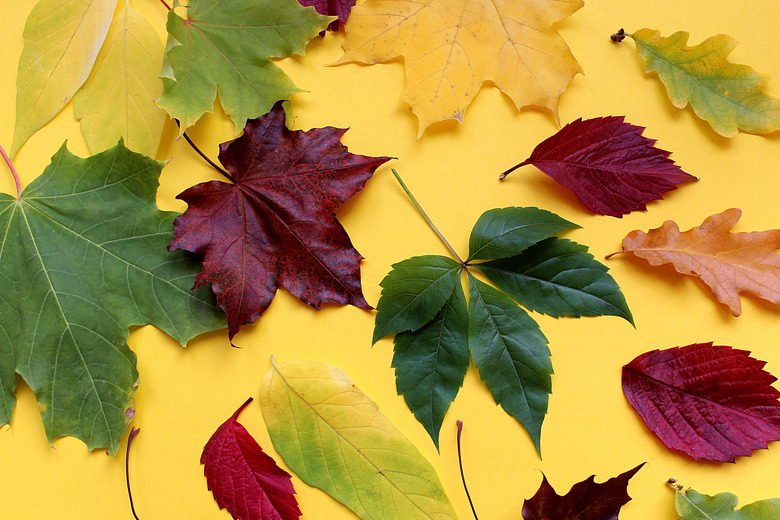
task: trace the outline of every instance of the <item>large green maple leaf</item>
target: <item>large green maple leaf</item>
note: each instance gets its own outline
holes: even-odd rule
[[[199,266],[187,253],[167,251],[177,213],[159,211],[154,200],[162,163],[130,151],[121,143],[105,152],[85,159],[74,156],[63,145],[43,174],[26,188],[19,199],[0,193],[0,279],[4,287],[0,300],[0,424],[9,424],[15,403],[15,372],[19,373],[36,394],[48,440],[71,434],[83,440],[89,449],[105,447],[113,454],[118,450],[122,436],[133,415],[133,396],[138,379],[134,354],[127,345],[128,326],[154,324],[182,343],[203,332],[225,327],[225,320],[208,290],[191,293],[191,280]]]
[[[285,99],[298,90],[292,82],[269,58],[303,53],[306,43],[336,18],[319,15],[312,7],[304,8],[295,0],[191,0],[186,8],[176,0],[168,16],[167,29],[169,34],[162,75],[164,86],[163,94],[158,104],[167,110],[171,116],[179,120],[183,130],[192,125],[205,113],[212,111],[218,84],[222,107],[240,131],[246,122],[270,111],[276,101]]]

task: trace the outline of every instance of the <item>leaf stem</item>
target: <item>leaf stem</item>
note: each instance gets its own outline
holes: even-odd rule
[[[165,0],[160,0],[161,3],[170,11],[171,9],[170,5],[165,2]]]
[[[133,427],[129,435],[127,444],[126,455],[126,464],[125,471],[127,490],[132,514],[135,519],[140,520],[139,519],[135,511],[134,506],[130,484],[129,473],[129,457],[131,445],[134,438],[140,431],[140,429]]]
[[[236,183],[235,179],[226,171],[215,163],[202,152],[194,143],[187,134],[186,132],[183,132],[183,136],[189,145],[209,164],[215,169],[231,181],[231,182]]]
[[[523,166],[530,164],[532,164],[527,161],[524,161],[510,168],[504,172],[500,174],[499,179],[500,180],[504,180],[510,173]]]
[[[462,421],[458,420],[456,421],[457,427],[457,442],[458,458],[461,477],[465,492],[473,514],[475,519],[478,520],[478,518],[471,498],[467,487],[465,478],[463,468],[461,453],[461,437],[463,426]]]
[[[605,256],[605,259],[608,259],[615,255],[625,253],[628,251],[624,250],[619,250],[621,251],[616,251]]]
[[[465,266],[466,264],[457,253],[436,227],[407,187],[395,169],[391,169],[392,172],[399,183],[421,214],[431,228],[457,260],[460,263]]]
[[[10,159],[1,145],[0,148],[0,153],[3,157],[9,168],[14,178],[16,184],[17,192],[17,200],[21,200],[22,190],[19,177],[17,172],[14,167]]]

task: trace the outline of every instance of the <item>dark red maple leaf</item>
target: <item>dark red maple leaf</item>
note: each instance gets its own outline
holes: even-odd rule
[[[537,493],[530,499],[525,500],[522,509],[522,516],[524,520],[617,520],[620,508],[632,499],[627,493],[628,482],[644,463],[601,484],[596,484],[592,476],[581,482],[575,484],[567,494],[563,496],[558,495],[543,475],[543,480]]]
[[[328,16],[338,16],[338,20],[331,23],[327,28],[333,30],[338,30],[338,22],[346,24],[351,9],[355,4],[357,0],[299,0],[299,3],[305,7],[310,6],[314,6],[315,10],[320,14]]]
[[[227,314],[230,339],[236,334],[242,324],[256,320],[269,305],[279,285],[316,310],[324,302],[351,304],[364,309],[371,309],[362,294],[359,266],[361,258],[335,215],[336,208],[362,189],[377,167],[387,161],[388,157],[368,157],[349,153],[340,140],[346,130],[329,127],[313,129],[307,132],[287,130],[282,106],[278,103],[269,114],[248,122],[241,137],[221,145],[219,159],[231,174],[235,184],[217,181],[199,184],[178,195],[190,207],[174,221],[175,233],[168,250],[181,249],[202,254],[203,268],[196,276],[193,290],[210,282],[219,305]]]
[[[662,194],[675,189],[677,184],[698,179],[684,172],[669,158],[670,152],[654,147],[656,141],[642,136],[644,128],[626,123],[623,116],[609,116],[571,122],[554,135],[537,145],[529,158],[501,175],[501,179],[521,166],[532,164],[574,193],[586,207],[594,213],[618,217],[636,210],[645,210],[647,202],[662,198]]]
[[[736,456],[750,456],[753,449],[766,448],[769,441],[780,440],[780,392],[770,385],[777,379],[763,369],[766,363],[750,357],[748,352],[710,342],[647,352],[623,367],[622,388],[629,402],[649,428],[656,434],[667,447],[684,452],[693,458],[732,463]]]
[[[295,491],[289,474],[278,466],[274,460],[266,454],[244,427],[237,420],[239,414],[253,399],[249,398],[233,415],[217,429],[205,446],[200,461],[203,465],[208,487],[212,492],[219,507],[228,510],[233,517],[245,520],[297,520],[302,514],[295,498]]]

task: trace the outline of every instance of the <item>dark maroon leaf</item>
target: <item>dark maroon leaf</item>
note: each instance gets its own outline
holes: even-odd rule
[[[642,136],[644,128],[625,123],[623,116],[611,116],[585,120],[579,119],[568,124],[557,133],[539,144],[528,159],[504,173],[502,178],[515,169],[528,164],[532,164],[574,193],[586,207],[594,213],[618,217],[636,210],[645,210],[647,202],[662,198],[662,194],[675,189],[676,184],[697,179],[684,172],[669,158],[670,152],[654,147],[656,141]]]
[[[244,520],[297,520],[302,514],[294,496],[295,492],[289,474],[280,468],[272,458],[266,454],[243,426],[237,422],[238,415],[253,399],[249,398],[230,418],[217,429],[204,448],[201,460],[203,465],[208,487],[212,492],[219,507],[227,509],[234,518]]]
[[[710,342],[647,352],[623,367],[622,383],[624,394],[646,424],[666,446],[686,453],[695,459],[729,462],[733,462],[736,456],[750,456],[753,449],[766,448],[769,441],[780,440],[780,392],[770,385],[777,379],[763,369],[766,363],[750,357],[749,352],[726,346],[714,345]]]
[[[533,497],[524,501],[522,512],[523,520],[617,520],[620,508],[632,499],[627,493],[628,482],[643,465],[642,463],[634,468],[601,484],[595,484],[594,475],[581,482],[575,484],[565,496],[558,495],[543,475],[543,480],[539,489]]]
[[[338,22],[346,24],[351,9],[355,4],[357,0],[299,0],[300,4],[306,7],[310,6],[314,6],[315,10],[320,14],[328,16],[337,16],[339,19],[331,23],[327,28],[333,30],[338,30]]]
[[[290,131],[285,126],[285,115],[280,103],[269,114],[248,122],[241,137],[221,145],[220,160],[233,177],[235,184],[213,181],[196,185],[177,196],[189,204],[187,211],[176,219],[174,238],[169,246],[170,250],[181,249],[202,254],[203,268],[196,276],[194,289],[211,282],[219,306],[227,313],[230,338],[237,333],[241,325],[256,320],[269,305],[279,285],[304,302],[318,310],[323,301],[354,305],[364,309],[370,309],[362,294],[359,266],[362,257],[353,247],[347,234],[336,218],[335,211],[340,205],[362,189],[377,167],[390,159],[385,157],[369,157],[351,154],[339,140],[346,130],[329,127],[302,131]]]

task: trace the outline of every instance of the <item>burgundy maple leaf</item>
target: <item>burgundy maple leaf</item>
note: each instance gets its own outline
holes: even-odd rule
[[[302,515],[295,498],[295,491],[289,474],[278,466],[274,460],[266,454],[244,427],[237,420],[239,414],[253,399],[249,398],[233,415],[216,430],[204,448],[201,458],[209,490],[211,490],[219,507],[228,510],[233,517],[245,520],[296,520]]]
[[[355,4],[357,0],[299,0],[299,3],[305,7],[313,6],[319,14],[329,16],[336,16],[339,18],[327,27],[332,30],[337,30],[339,21],[345,25],[351,9]]]
[[[567,494],[563,496],[558,495],[543,475],[543,480],[537,493],[530,499],[525,500],[522,509],[523,520],[617,520],[620,508],[632,499],[627,493],[628,482],[644,464],[640,464],[634,468],[601,484],[597,484],[592,476],[581,482],[575,484]]]
[[[646,424],[667,447],[684,452],[693,458],[732,463],[736,456],[750,456],[753,449],[766,448],[769,441],[780,440],[780,392],[770,385],[777,379],[763,369],[766,363],[750,357],[749,352],[726,346],[714,345],[710,342],[647,352],[623,367],[622,384],[624,394]]]
[[[323,302],[332,302],[370,309],[362,294],[359,266],[362,257],[353,247],[348,236],[334,214],[340,205],[362,189],[377,167],[387,161],[388,157],[368,157],[349,153],[340,140],[346,130],[329,127],[302,131],[290,131],[285,126],[285,113],[278,103],[269,114],[248,122],[241,137],[221,145],[219,159],[231,174],[234,184],[216,181],[198,184],[177,196],[189,204],[186,212],[174,220],[175,232],[169,250],[181,249],[202,254],[203,268],[196,276],[193,290],[210,282],[219,306],[226,312],[231,340],[242,324],[256,320],[269,305],[279,285],[307,304],[318,310]]]
[[[503,173],[501,179],[521,166],[532,164],[574,193],[585,206],[594,213],[618,217],[636,210],[645,210],[647,202],[662,198],[662,194],[675,189],[677,184],[698,179],[684,172],[669,158],[670,152],[654,147],[656,141],[642,136],[644,128],[626,123],[623,116],[611,116],[571,122],[554,135],[537,145],[528,159]]]

